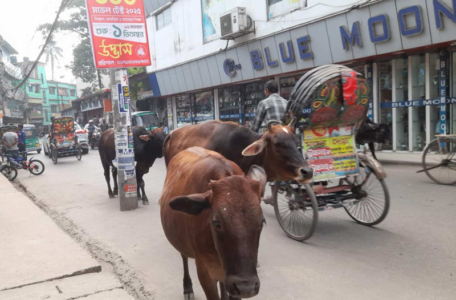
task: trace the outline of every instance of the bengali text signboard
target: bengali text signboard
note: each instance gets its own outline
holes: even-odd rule
[[[352,126],[339,126],[341,127],[318,128],[310,129],[304,131],[303,145],[306,157],[310,167],[314,169],[314,180],[318,181],[338,178],[359,173],[357,156]]]
[[[151,63],[143,0],[86,0],[87,14],[95,63],[97,68],[123,68],[149,66]]]

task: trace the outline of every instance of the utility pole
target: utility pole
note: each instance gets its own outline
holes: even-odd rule
[[[128,81],[128,74],[126,69],[109,69],[113,108],[116,155],[116,159],[118,171],[117,176],[119,188],[120,211],[127,211],[138,208],[137,187],[135,169],[133,136],[131,128],[131,119],[130,96]]]

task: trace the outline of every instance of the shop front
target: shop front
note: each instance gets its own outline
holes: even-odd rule
[[[265,98],[263,85],[272,78],[279,83],[281,96],[288,100],[295,85],[302,75],[313,68],[330,63],[344,64],[365,76],[370,83],[370,106],[369,115],[375,122],[387,124],[392,132],[391,143],[379,146],[382,152],[420,152],[438,134],[456,134],[456,6],[456,1],[441,0],[437,1],[387,0],[358,8],[348,12],[309,24],[279,32],[275,35],[230,48],[226,51],[153,73],[149,77],[154,95],[165,97],[168,102],[168,118],[175,128],[214,119],[248,125],[255,116],[258,103]]]

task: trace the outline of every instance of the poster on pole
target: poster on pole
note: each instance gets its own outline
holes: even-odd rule
[[[93,56],[96,68],[120,68],[141,67],[151,65],[149,46],[143,0],[86,0],[87,16],[91,40]]]

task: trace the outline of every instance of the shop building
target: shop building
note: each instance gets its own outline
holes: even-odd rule
[[[23,78],[21,71],[21,69],[14,65],[16,57],[15,57],[18,53],[9,43],[0,36],[0,126],[4,124],[15,124],[24,123],[26,119],[24,112],[27,105],[27,96],[22,89],[14,90],[13,89]]]
[[[273,78],[280,83],[280,94],[287,99],[297,80],[308,70],[329,63],[335,63],[347,65],[365,75],[371,83],[371,108],[368,115],[375,121],[388,124],[392,131],[392,144],[382,146],[384,151],[420,152],[438,133],[456,134],[456,0],[426,0],[338,1],[336,6],[333,1],[273,1],[269,0],[231,1],[183,0],[169,3],[153,11],[148,20],[153,65],[147,69],[153,97],[167,100],[169,128],[173,129],[210,120],[228,120],[244,124],[254,118],[258,102],[265,98],[263,91],[265,82]],[[221,40],[220,16],[237,6],[245,7],[247,15],[253,20],[255,31],[232,40]],[[293,8],[284,2],[295,2]]]

